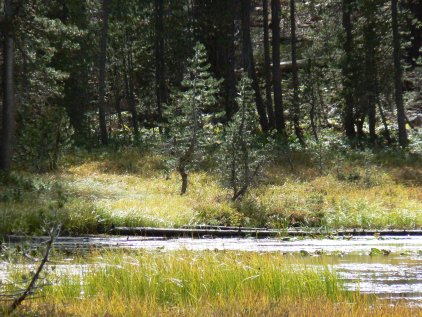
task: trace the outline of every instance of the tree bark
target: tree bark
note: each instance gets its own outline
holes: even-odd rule
[[[104,146],[108,144],[108,136],[105,116],[106,110],[105,100],[106,78],[107,48],[108,25],[109,11],[110,0],[102,0],[102,25],[100,46],[99,67],[99,114],[100,132],[101,142]]]
[[[300,127],[300,116],[299,93],[298,66],[297,65],[297,49],[296,44],[297,40],[296,35],[296,16],[295,0],[290,0],[290,12],[291,34],[291,47],[292,69],[292,79],[293,97],[292,101],[293,115],[293,122],[296,135],[301,145],[304,145],[304,139],[302,131]]]
[[[178,171],[181,176],[182,180],[181,193],[179,194],[183,195],[185,194],[187,190],[188,180],[188,174],[186,172],[184,167],[179,167]]]
[[[118,124],[119,128],[123,128],[124,125],[120,103],[121,99],[120,91],[118,83],[120,80],[117,65],[114,65],[113,70],[113,78],[112,91],[114,91],[114,95],[115,109],[117,113],[118,119]]]
[[[389,145],[392,143],[391,135],[389,130],[387,120],[384,113],[382,106],[379,102],[378,105],[378,106],[380,114],[384,128],[384,136],[386,140]]]
[[[285,123],[283,103],[282,94],[281,77],[280,62],[280,0],[272,0],[271,3],[272,25],[272,49],[273,71],[273,83],[274,99],[275,119],[275,123],[278,133],[283,134],[285,133]]]
[[[353,44],[353,40],[351,18],[351,10],[352,0],[343,0],[342,5],[342,9],[343,17],[342,21],[343,27],[345,34],[345,40],[343,44],[343,48],[345,56],[342,66],[343,84],[343,92],[344,100],[345,104],[343,114],[343,123],[346,135],[350,140],[356,137],[354,114],[354,100],[353,93],[354,95],[352,72],[352,68],[353,62],[352,58]]]
[[[269,132],[269,125],[267,116],[263,100],[260,92],[258,80],[256,72],[255,63],[253,55],[253,51],[250,30],[250,12],[251,4],[250,0],[241,0],[241,20],[243,40],[242,47],[242,54],[243,66],[248,75],[252,80],[252,87],[255,92],[255,100],[260,123],[261,127],[264,132]]]
[[[132,124],[134,131],[134,135],[135,141],[139,141],[139,133],[138,114],[136,108],[136,104],[134,88],[134,72],[132,49],[130,44],[129,47],[127,54],[128,70],[128,87],[129,97],[128,102],[129,100],[129,107],[131,114],[132,120]]]
[[[375,52],[375,43],[377,39],[377,36],[375,32],[375,23],[371,15],[374,14],[375,6],[367,10],[367,21],[364,27],[363,35],[365,60],[365,82],[364,97],[365,101],[364,104],[366,113],[368,117],[369,135],[371,143],[374,143],[376,139],[376,92],[377,82]]]
[[[306,78],[305,82],[307,87],[306,88],[306,95],[309,96],[309,100],[310,106],[309,113],[310,123],[313,136],[314,134],[315,142],[319,140],[318,136],[317,121],[317,99],[315,91],[315,81],[317,80],[314,67],[314,59],[308,59],[308,65],[306,68],[306,72],[305,74]]]
[[[2,128],[0,150],[0,170],[6,171],[10,170],[13,156],[13,146],[15,127],[15,112],[16,114],[14,95],[14,41],[13,18],[12,0],[5,0],[4,5],[4,26],[3,30],[4,34],[3,54],[3,100],[2,123]]]
[[[155,69],[156,91],[156,98],[158,117],[160,121],[162,120],[163,104],[168,103],[168,91],[166,83],[166,78],[164,54],[164,26],[163,22],[164,4],[164,0],[156,0],[155,3]]]
[[[407,146],[408,142],[405,119],[405,113],[403,99],[402,74],[401,61],[400,42],[400,38],[398,28],[398,23],[397,0],[391,0],[392,27],[393,39],[393,51],[394,73],[395,99],[396,106],[397,110],[397,118],[399,134],[399,142],[400,146],[405,147]]]
[[[235,3],[230,3],[232,1],[220,0],[226,2],[226,10],[233,12],[231,13],[225,22],[226,27],[224,32],[226,33],[227,40],[221,46],[219,56],[219,63],[221,63],[224,70],[222,73],[224,79],[223,83],[224,99],[227,120],[230,120],[237,109],[237,105],[236,101],[237,93],[236,84],[237,82],[235,69],[236,65],[236,55],[235,38],[236,29],[235,25],[236,15],[238,5]]]
[[[271,69],[270,51],[269,42],[269,32],[268,9],[268,0],[263,0],[263,25],[264,37],[263,41],[264,47],[264,68],[265,78],[266,100],[266,107],[269,121],[269,125],[270,129],[275,129],[275,117],[273,108],[272,97],[272,92]]]

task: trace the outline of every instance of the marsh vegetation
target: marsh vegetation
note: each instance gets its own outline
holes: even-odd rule
[[[179,195],[180,181],[178,175],[167,171],[161,154],[142,151],[136,148],[126,148],[116,151],[99,150],[91,153],[80,151],[66,157],[63,167],[55,172],[40,174],[21,171],[2,177],[0,203],[0,233],[28,234],[39,233],[45,220],[56,217],[63,222],[62,234],[76,234],[104,232],[113,225],[118,226],[180,227],[186,225],[203,224],[284,228],[290,226],[300,226],[336,228],[388,228],[409,229],[420,228],[422,224],[421,177],[421,161],[411,155],[404,158],[394,152],[371,153],[367,152],[331,153],[327,150],[323,157],[323,170],[319,169],[315,155],[306,151],[290,152],[289,157],[294,163],[292,168],[284,155],[263,170],[260,183],[251,188],[249,194],[240,201],[231,201],[231,191],[223,187],[216,173],[212,173],[213,161],[191,173],[189,193],[183,196]]]
[[[320,257],[304,257],[300,254],[292,255],[284,255],[280,253],[264,253],[229,251],[222,252],[210,251],[193,252],[185,250],[166,252],[161,250],[117,251],[97,251],[94,250],[70,256],[58,253],[53,257],[48,269],[47,283],[32,300],[25,302],[19,314],[55,316],[96,316],[100,315],[119,316],[199,316],[234,315],[246,316],[286,314],[296,316],[325,316],[330,313],[345,316],[372,316],[376,315],[389,316],[416,316],[420,311],[417,306],[409,306],[404,302],[396,302],[392,306],[388,300],[379,300],[375,297],[345,290],[337,272],[327,266],[327,260]],[[20,281],[31,269],[27,259],[15,258],[15,265],[8,270],[9,280]]]

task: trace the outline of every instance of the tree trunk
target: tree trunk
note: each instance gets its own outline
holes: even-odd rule
[[[395,96],[395,100],[397,111],[397,118],[399,134],[399,142],[400,146],[405,147],[407,146],[408,142],[406,127],[405,122],[405,113],[403,101],[402,73],[401,63],[400,42],[400,38],[399,36],[398,25],[397,0],[391,0],[392,25],[393,39],[393,51],[394,73]]]
[[[345,34],[345,40],[343,44],[343,48],[345,56],[342,64],[343,86],[343,93],[345,104],[343,114],[343,123],[346,135],[350,140],[356,137],[355,125],[354,118],[354,99],[353,94],[354,94],[352,73],[353,61],[352,57],[353,45],[353,40],[351,18],[351,10],[352,0],[343,0],[342,5],[343,17],[342,21]]]
[[[271,67],[270,53],[269,40],[269,32],[268,9],[268,0],[263,0],[263,20],[264,40],[263,38],[264,44],[264,69],[265,77],[266,99],[266,107],[269,121],[269,125],[270,129],[275,129],[275,117],[273,108],[272,97]]]
[[[370,15],[374,13],[375,9],[374,7],[373,10],[369,10],[369,15],[368,13],[366,25],[364,27],[365,72],[365,104],[364,104],[366,113],[368,117],[369,135],[371,143],[374,143],[376,139],[376,90],[377,82],[375,52],[375,44],[377,40],[377,36],[375,32],[375,23]]]
[[[282,94],[281,78],[280,61],[280,0],[271,0],[272,26],[272,50],[273,72],[273,83],[274,99],[275,119],[275,123],[277,131],[281,134],[285,134],[285,122],[283,105]]]
[[[133,60],[132,49],[130,45],[127,53],[128,57],[127,59],[128,65],[128,80],[129,86],[128,84],[129,98],[129,107],[131,114],[132,120],[132,124],[134,131],[134,137],[136,142],[139,141],[139,131],[138,116],[136,108],[136,103],[134,89],[134,79],[133,72],[134,74],[133,65]]]
[[[248,189],[248,186],[246,185],[244,186],[243,186],[240,190],[235,193],[234,194],[232,198],[232,202],[233,201],[241,200],[246,193]]]
[[[358,139],[362,139],[365,135],[363,128],[364,123],[365,119],[365,115],[364,114],[360,114],[356,119],[357,135],[357,137]]]
[[[186,172],[184,167],[179,167],[178,171],[182,179],[182,182],[181,193],[179,194],[183,195],[185,194],[187,190],[188,180],[188,174]]]
[[[226,2],[226,10],[232,11],[225,23],[227,25],[226,34],[227,39],[220,48],[219,58],[223,68],[224,70],[222,74],[224,79],[223,83],[224,99],[226,115],[227,120],[230,120],[237,109],[237,105],[236,101],[237,93],[236,84],[237,82],[235,69],[236,65],[236,57],[235,36],[236,30],[235,25],[237,5],[236,3],[230,3],[232,1],[220,0]]]
[[[109,14],[109,10],[110,0],[102,0],[102,24],[103,22],[101,33],[100,51],[99,64],[99,113],[100,131],[101,141],[103,145],[108,145],[108,137],[106,124],[105,111],[106,113],[105,96],[106,83],[105,81],[106,73],[107,51],[108,22]]]
[[[166,83],[164,52],[164,26],[163,22],[164,0],[156,0],[155,3],[155,69],[156,91],[156,97],[158,117],[160,121],[162,120],[163,104],[168,103],[168,91]]]
[[[118,118],[118,125],[121,130],[124,126],[120,104],[121,99],[118,91],[116,91],[115,100],[115,106]]]
[[[241,20],[243,40],[242,47],[242,52],[243,66],[248,75],[252,80],[252,87],[255,92],[255,100],[260,123],[261,127],[264,132],[269,132],[269,125],[267,116],[263,100],[260,92],[258,80],[255,67],[250,29],[250,0],[241,0]]]
[[[387,120],[384,113],[382,106],[379,102],[378,105],[378,106],[380,114],[384,128],[384,136],[386,140],[389,145],[392,143],[391,135],[389,130]]]
[[[303,134],[301,129],[299,120],[300,120],[299,92],[299,88],[298,71],[297,62],[296,33],[295,0],[290,0],[290,12],[291,34],[291,47],[292,69],[292,79],[293,97],[292,101],[293,115],[293,121],[294,125],[295,133],[299,141],[302,146],[305,144]]]
[[[3,30],[4,34],[3,54],[3,101],[2,124],[2,128],[0,150],[0,170],[6,171],[10,170],[13,156],[13,143],[15,127],[15,111],[16,113],[14,97],[14,41],[13,18],[12,0],[5,0],[4,5],[4,26]]]
[[[309,85],[310,101],[311,106],[310,111],[310,121],[312,132],[314,136],[316,141],[319,141],[317,128],[316,117],[316,111],[317,99],[315,93],[315,89],[314,80],[317,78],[314,76],[314,72],[313,61],[311,58],[309,61],[309,71],[308,75],[310,78],[308,81]]]

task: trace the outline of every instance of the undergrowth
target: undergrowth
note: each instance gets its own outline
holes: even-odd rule
[[[260,180],[241,201],[230,201],[230,192],[222,186],[213,169],[214,161],[210,161],[191,173],[189,190],[186,196],[179,196],[180,179],[177,175],[168,171],[160,154],[142,151],[131,147],[114,150],[101,149],[91,153],[79,151],[65,157],[63,167],[56,172],[37,174],[22,171],[0,176],[0,233],[38,234],[40,226],[46,219],[57,218],[63,223],[63,234],[78,234],[103,232],[112,226],[135,226],[176,227],[199,224],[257,226],[276,228],[295,226],[338,228],[386,228],[413,229],[422,227],[422,165],[419,155],[402,152],[396,153],[392,151],[376,152],[351,150],[325,153],[320,157],[316,157],[311,150],[282,150],[265,170]],[[58,199],[62,201],[60,209],[56,207]]]

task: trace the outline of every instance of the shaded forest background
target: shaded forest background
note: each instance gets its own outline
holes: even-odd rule
[[[15,164],[26,164],[40,171],[56,169],[61,153],[72,147],[91,149],[103,145],[122,145],[151,146],[147,143],[158,136],[168,137],[170,118],[177,115],[168,111],[186,89],[183,83],[189,59],[197,42],[203,43],[210,66],[209,73],[220,81],[216,101],[204,108],[204,114],[212,117],[212,125],[227,125],[238,109],[236,86],[243,70],[250,77],[259,127],[254,133],[268,135],[293,146],[305,147],[311,142],[319,142],[325,138],[344,138],[346,144],[355,147],[409,146],[417,146],[421,141],[420,132],[414,129],[421,125],[421,66],[420,51],[422,42],[421,19],[422,6],[418,0],[378,0],[238,1],[214,0],[199,1],[85,0],[23,1],[5,0],[2,4],[1,35],[2,97],[1,169],[8,170]]]

